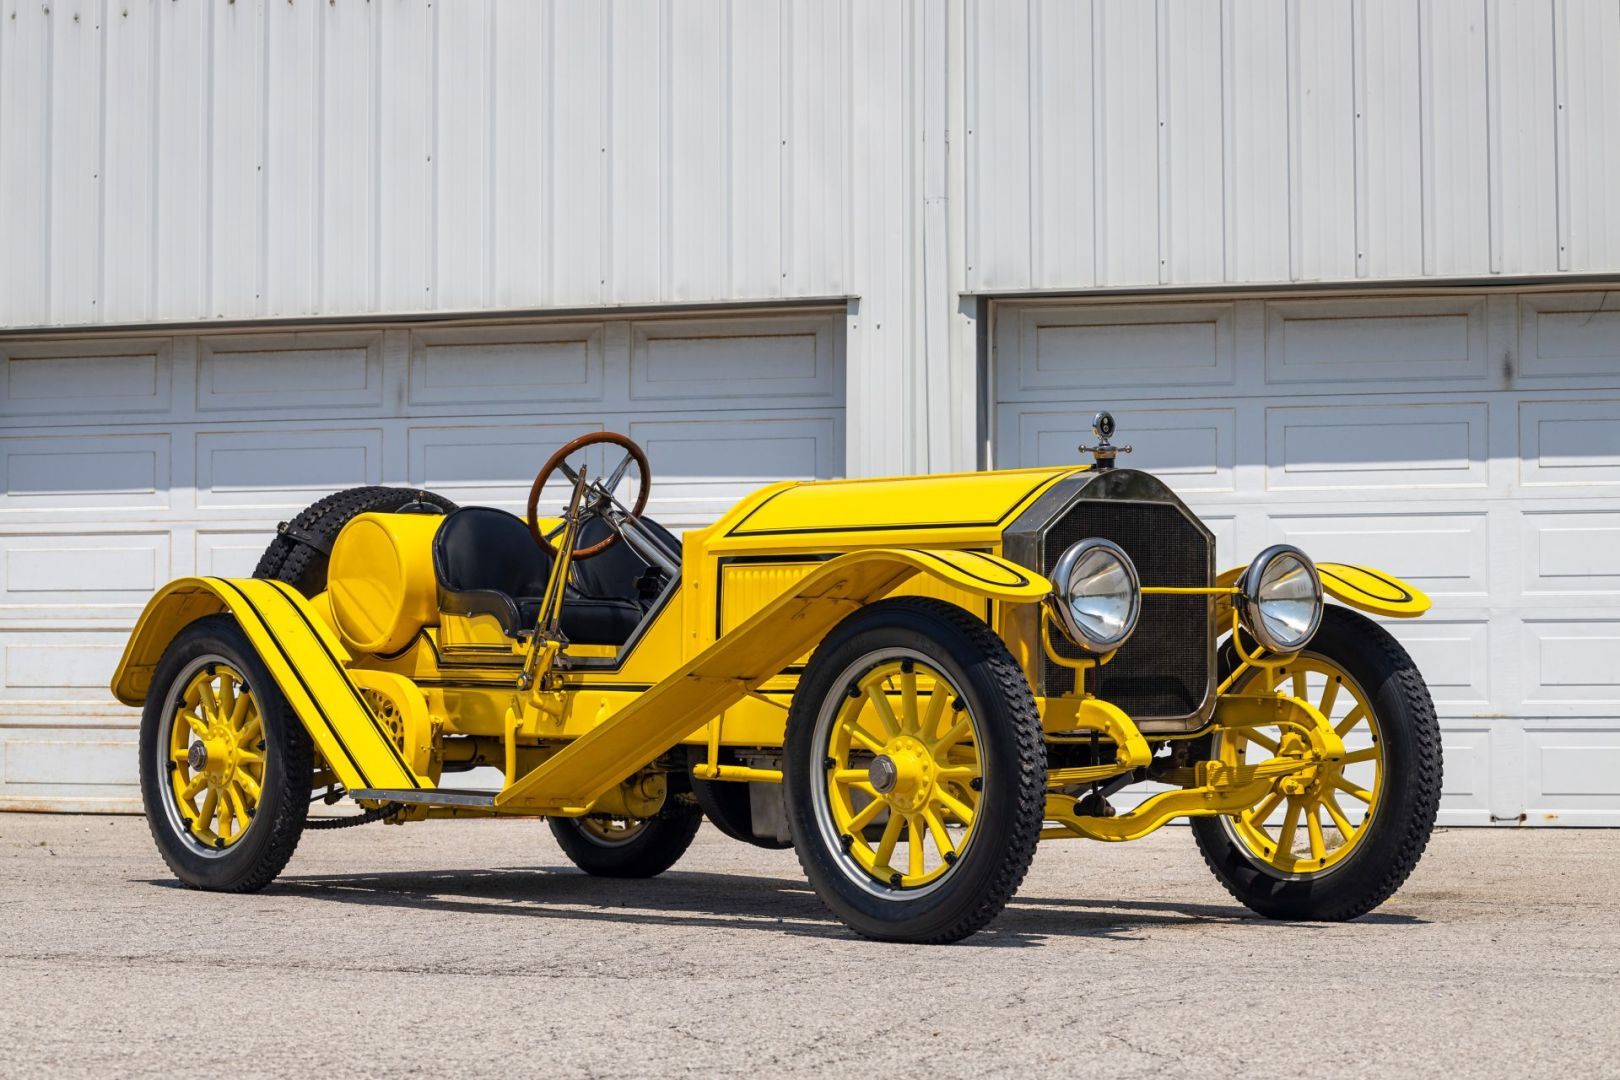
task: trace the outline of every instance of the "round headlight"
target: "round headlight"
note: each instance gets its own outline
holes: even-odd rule
[[[1240,577],[1238,604],[1244,626],[1261,645],[1277,653],[1296,653],[1311,640],[1321,621],[1323,608],[1323,594],[1319,575],[1312,561],[1301,551],[1289,545],[1276,545],[1260,553]]]
[[[1112,542],[1099,538],[1089,538],[1071,545],[1058,560],[1052,575],[1054,590],[1052,604],[1067,635],[1079,646],[1093,653],[1106,653],[1121,646],[1134,630],[1140,614],[1141,594],[1137,571],[1126,553]]]

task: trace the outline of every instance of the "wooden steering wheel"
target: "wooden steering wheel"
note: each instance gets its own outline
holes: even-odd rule
[[[630,517],[639,517],[647,504],[651,481],[648,461],[643,449],[626,436],[612,432],[594,432],[576,438],[558,449],[542,466],[531,488],[527,504],[527,526],[536,544],[550,556],[556,557],[557,551],[550,538],[563,530],[560,526],[549,534],[542,534],[538,523],[537,510],[542,490],[554,472],[561,471],[571,482],[578,483],[579,474],[566,464],[566,458],[582,449],[596,444],[611,444],[625,450],[625,457],[608,473],[606,481],[593,481],[583,496],[581,520],[601,514],[604,503],[618,503],[611,494],[633,462],[639,469],[639,485],[633,506],[624,512]],[[613,531],[601,541],[583,548],[574,548],[571,557],[574,562],[597,557],[620,541],[619,532]]]

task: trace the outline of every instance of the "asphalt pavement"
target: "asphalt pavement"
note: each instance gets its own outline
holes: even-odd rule
[[[675,870],[644,883],[588,879],[567,864],[543,823],[528,820],[444,822],[308,833],[281,881],[250,897],[191,892],[172,883],[139,818],[0,814],[0,1076],[221,1076],[244,1077],[865,1075],[892,1077],[1438,1077],[1620,1077],[1620,830],[1441,830],[1408,886],[1380,910],[1351,924],[1279,924],[1256,918],[1233,902],[1204,868],[1187,829],[1171,827],[1138,844],[1045,843],[1020,894],[990,930],[951,948],[878,945],[856,938],[828,916],[804,882],[793,854],[744,847],[707,828]]]

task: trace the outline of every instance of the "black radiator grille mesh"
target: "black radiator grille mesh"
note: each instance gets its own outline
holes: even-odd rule
[[[1211,657],[1209,599],[1201,596],[1183,597],[1145,597],[1137,630],[1110,663],[1101,668],[1098,695],[1136,717],[1182,718],[1198,710],[1206,695]],[[1078,502],[1048,528],[1042,544],[1042,570],[1049,575],[1064,550],[1075,541],[1099,536],[1117,543],[1133,560],[1144,586],[1210,586],[1210,540],[1173,505],[1109,501]],[[1074,672],[1042,658],[1043,693],[1054,696],[1074,690]],[[1086,655],[1056,631],[1052,636],[1055,649],[1063,656],[1078,658]]]

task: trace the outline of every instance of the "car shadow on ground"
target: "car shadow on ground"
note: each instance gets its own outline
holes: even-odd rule
[[[339,875],[285,875],[263,894],[294,896],[331,903],[455,914],[480,914],[586,923],[751,930],[820,938],[851,938],[855,935],[829,913],[803,879],[672,871],[653,879],[620,880],[591,877],[565,867],[506,867]],[[1241,906],[1154,900],[1097,899],[1020,894],[988,928],[971,939],[976,946],[1030,947],[1050,938],[1135,938],[1152,929],[1208,924],[1268,924]],[[1357,921],[1371,924],[1416,925],[1424,920],[1402,915],[1373,913]],[[180,888],[174,881],[152,880],[150,884]]]

